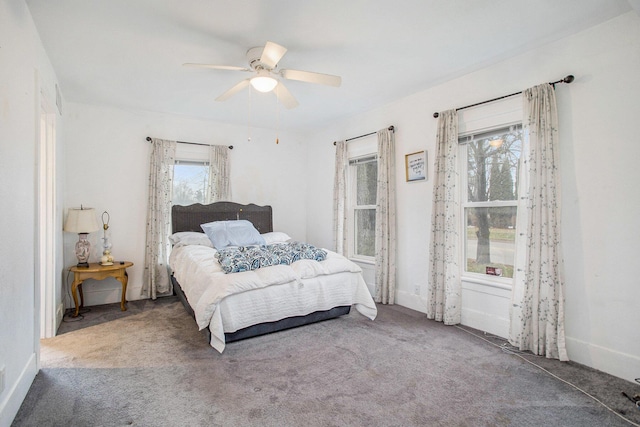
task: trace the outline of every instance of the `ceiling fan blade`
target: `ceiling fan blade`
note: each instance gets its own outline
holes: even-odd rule
[[[294,80],[312,83],[321,84],[337,87],[341,86],[341,77],[327,74],[312,72],[297,70],[289,70],[285,69],[280,71],[280,74],[286,79]]]
[[[275,68],[277,64],[287,51],[285,47],[279,45],[273,42],[267,41],[266,43],[260,59],[260,62],[270,68]]]
[[[207,68],[224,70],[239,71],[252,71],[252,70],[244,67],[232,66],[219,65],[209,64],[187,63],[184,63],[183,66],[189,67],[202,68]]]
[[[287,109],[291,109],[296,107],[300,104],[298,102],[289,91],[280,81],[274,90],[279,102],[283,104]]]
[[[216,101],[224,101],[231,97],[232,96],[246,87],[250,84],[250,79],[246,79],[241,81],[226,92],[221,95],[217,98],[216,97]]]

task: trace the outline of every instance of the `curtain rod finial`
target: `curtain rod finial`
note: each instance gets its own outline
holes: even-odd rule
[[[440,117],[439,116],[439,112],[435,112],[434,114],[433,112],[433,117],[436,118]]]
[[[146,141],[151,142],[152,141],[151,137],[147,136],[146,139]]]
[[[563,82],[568,84],[574,81],[575,79],[576,78],[572,75],[567,75],[563,80]]]

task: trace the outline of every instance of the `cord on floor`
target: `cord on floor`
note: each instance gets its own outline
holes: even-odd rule
[[[78,316],[72,318],[72,314],[76,311],[72,308],[66,310],[63,316],[63,322],[75,322],[83,320],[84,318],[83,314],[85,314],[91,311],[91,309],[87,308],[81,308],[79,311]]]
[[[640,425],[628,419],[586,391],[554,374],[541,366],[523,357],[523,354],[534,356],[534,355],[517,349],[517,352],[506,348],[502,345],[497,344],[484,337],[457,325],[453,325],[457,328],[474,336],[483,340],[492,345],[502,349],[502,351],[513,355],[536,367],[549,375],[574,388],[592,399],[617,416],[634,426],[640,427]],[[504,341],[504,338],[493,336],[494,338],[498,338]],[[635,380],[640,383],[640,378]]]

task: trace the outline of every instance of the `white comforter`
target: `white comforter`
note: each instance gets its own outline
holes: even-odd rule
[[[170,265],[188,300],[195,313],[196,321],[200,329],[208,327],[211,331],[211,345],[221,352],[225,349],[224,333],[232,332],[254,324],[279,320],[285,317],[305,315],[320,310],[325,310],[342,305],[354,305],[359,312],[372,320],[376,317],[377,309],[362,277],[360,267],[339,254],[329,251],[325,261],[300,260],[290,265],[279,265],[245,272],[225,274],[214,256],[215,250],[206,246],[190,245],[173,248],[170,258]]]

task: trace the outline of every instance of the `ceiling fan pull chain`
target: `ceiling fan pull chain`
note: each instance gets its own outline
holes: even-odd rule
[[[277,121],[276,126],[277,124],[276,133],[276,143],[278,146],[279,142],[279,138],[280,122],[280,109],[279,100],[277,96],[276,97],[276,116]]]
[[[248,130],[247,128],[248,136],[247,141],[251,143],[251,126],[252,96],[252,92],[253,92],[252,88],[249,88],[248,112],[247,117],[247,122]]]

